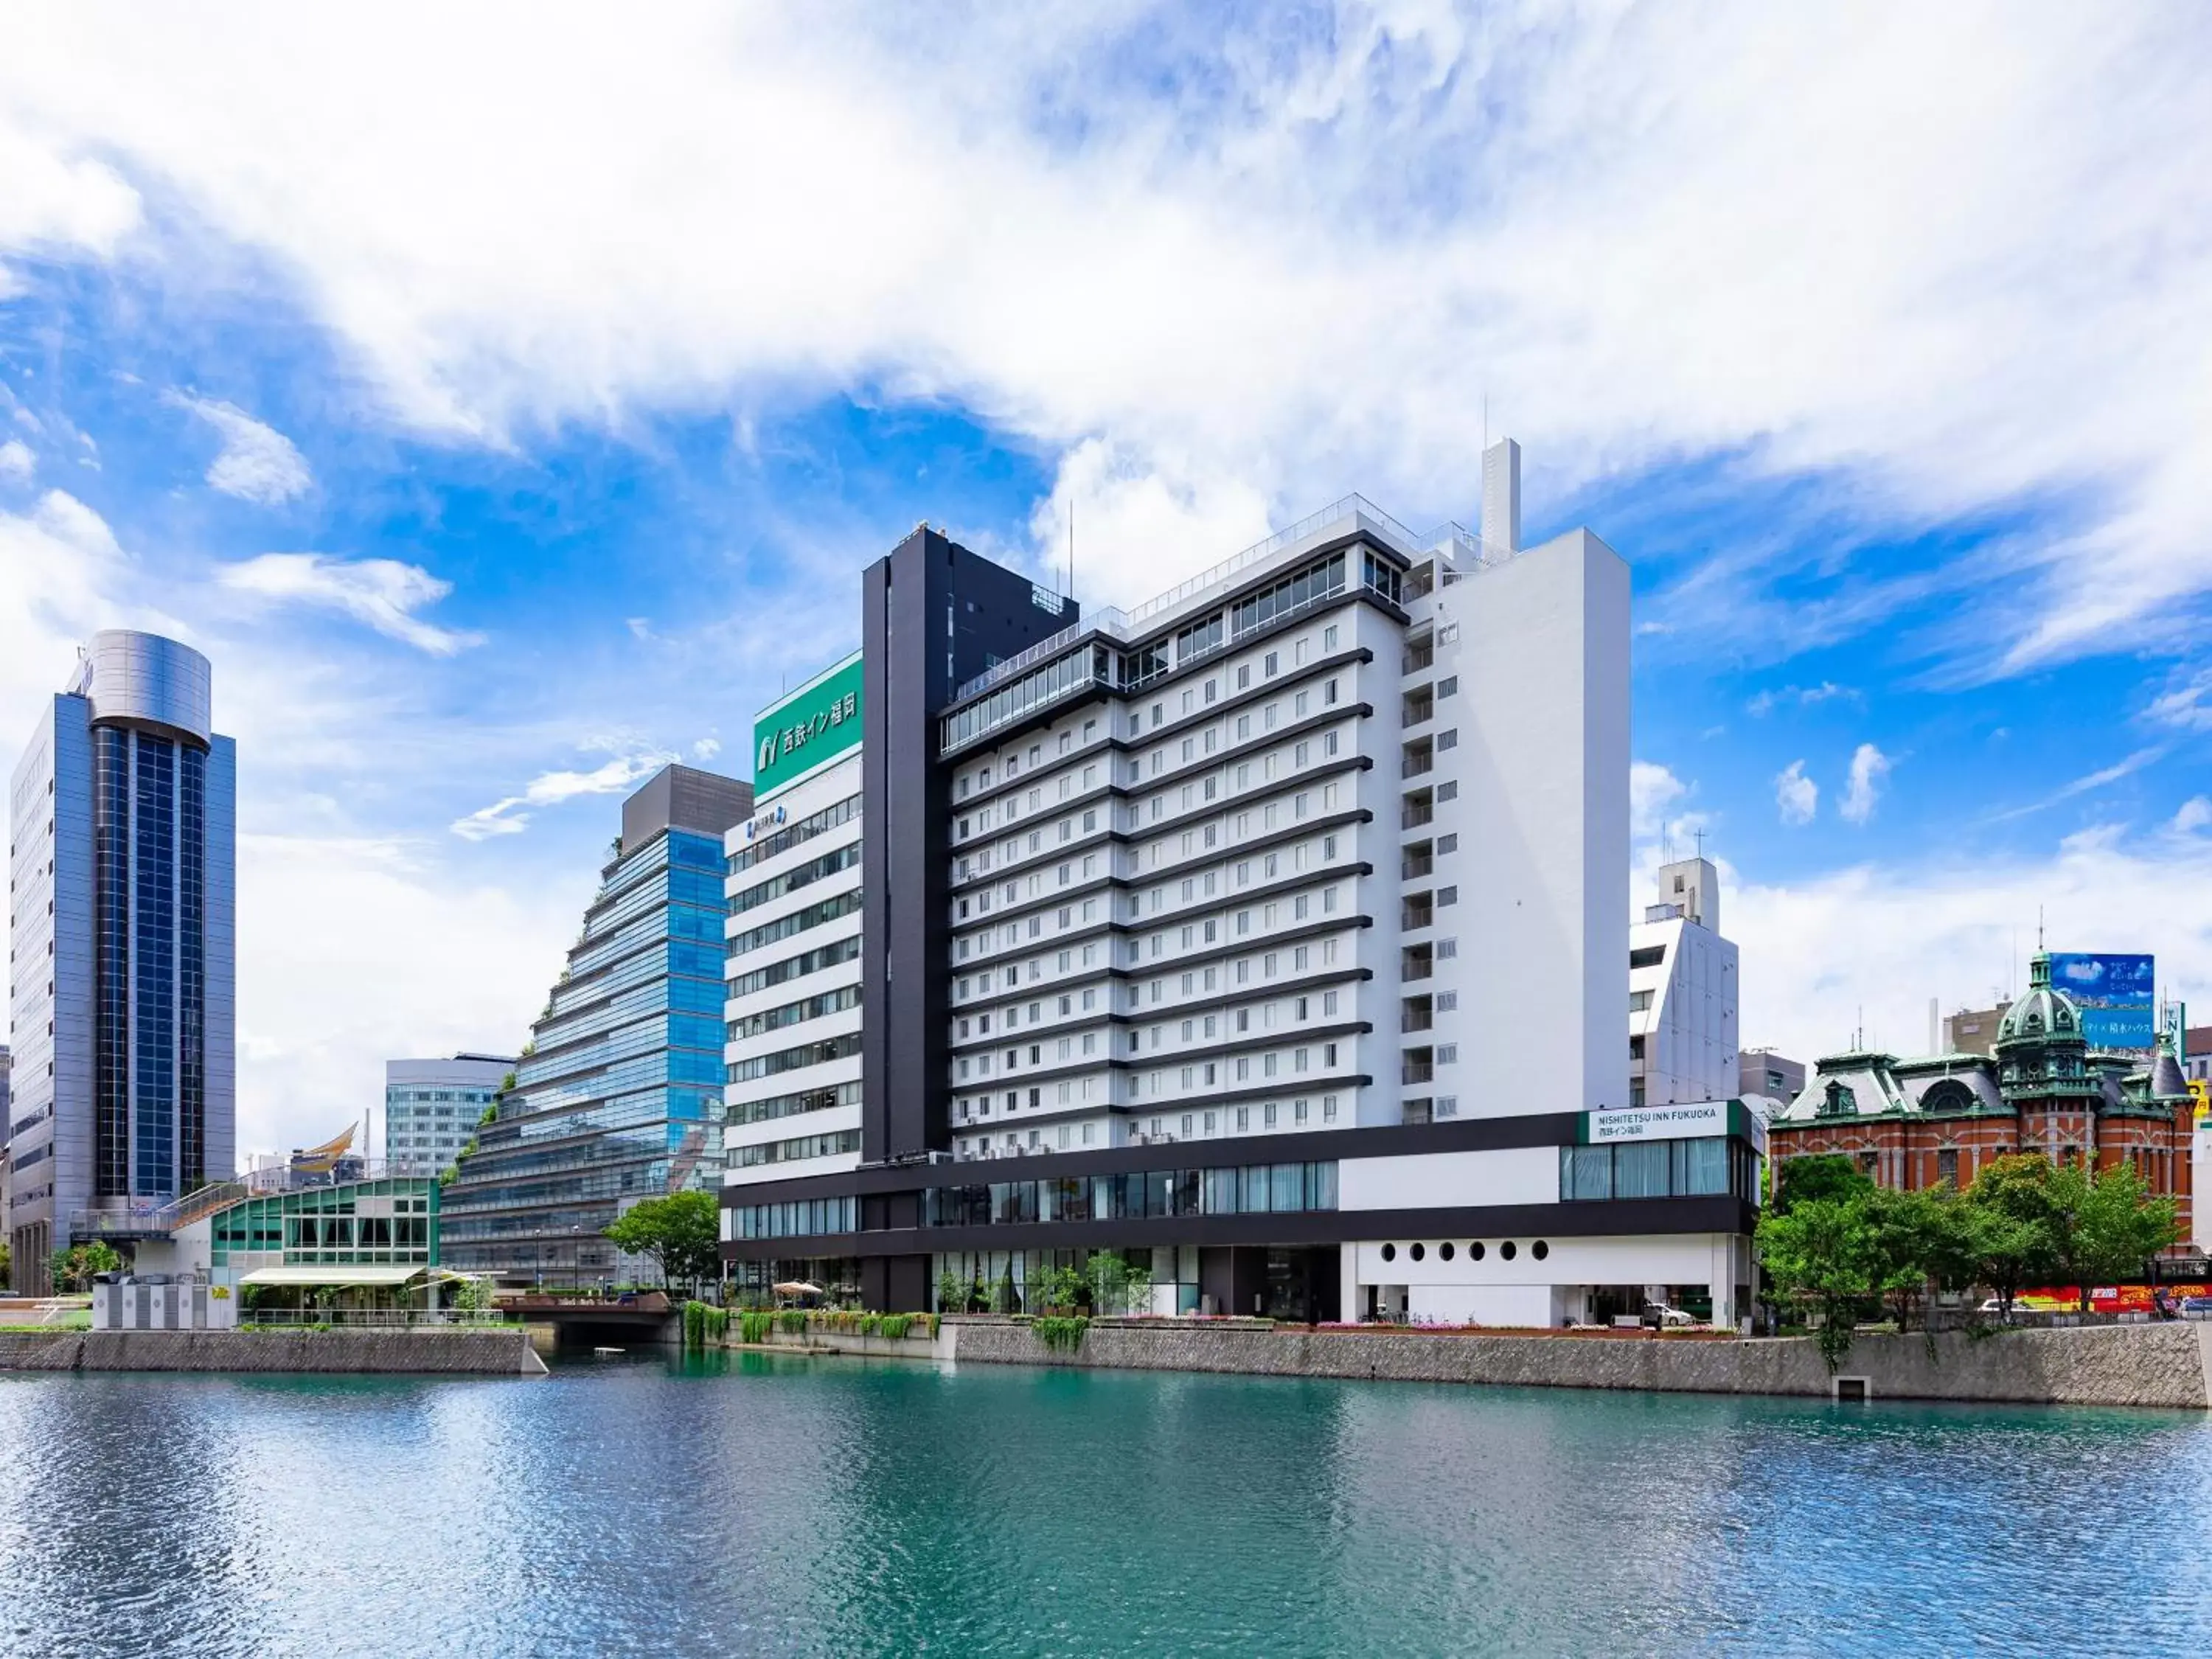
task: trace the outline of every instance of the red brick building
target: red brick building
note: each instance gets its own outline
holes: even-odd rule
[[[2192,1237],[2191,1156],[2193,1103],[2168,1037],[2162,1033],[2148,1065],[2139,1054],[2091,1050],[2072,1000],[2051,985],[2049,955],[2040,952],[2032,960],[2030,988],[2004,1012],[1990,1055],[1962,1052],[1911,1060],[1867,1050],[1821,1058],[1803,1091],[1769,1123],[1770,1154],[1777,1161],[1814,1153],[1845,1153],[1882,1185],[1911,1191],[1950,1181],[1963,1188],[1990,1159],[2015,1152],[2039,1152],[2057,1162],[2088,1162],[2100,1170],[2131,1161],[2154,1193],[2176,1196],[2184,1241]]]

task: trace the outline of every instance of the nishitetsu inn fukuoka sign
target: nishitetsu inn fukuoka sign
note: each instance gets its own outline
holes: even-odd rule
[[[860,709],[863,664],[857,655],[768,709],[757,720],[754,736],[754,786],[756,800],[799,780],[852,748],[860,738]]]

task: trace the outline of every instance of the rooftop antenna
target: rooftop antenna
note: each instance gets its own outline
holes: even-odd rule
[[[1067,595],[1073,599],[1075,592],[1073,574],[1075,550],[1075,524],[1076,505],[1074,498],[1071,495],[1069,512],[1067,562]]]
[[[2044,908],[2039,902],[2038,911],[2037,946],[2038,951],[2041,952],[2045,948]]]
[[[1699,860],[1703,860],[1703,839],[1705,832],[1702,827],[1698,827],[1695,831],[1697,851],[1697,855]]]

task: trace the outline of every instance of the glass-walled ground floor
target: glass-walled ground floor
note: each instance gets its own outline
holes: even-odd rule
[[[726,1262],[726,1295],[732,1306],[765,1307],[784,1304],[830,1307],[859,1306],[862,1301],[861,1262],[852,1257],[797,1257]],[[918,1309],[879,1309],[875,1311],[925,1311]],[[779,1293],[777,1286],[808,1288],[787,1288]]]
[[[1339,1247],[1206,1247],[1182,1245],[1109,1249],[996,1250],[938,1253],[927,1258],[927,1285],[916,1276],[901,1305],[878,1307],[866,1264],[855,1258],[780,1258],[729,1261],[726,1290],[736,1305],[866,1306],[879,1311],[1036,1314],[1058,1297],[1083,1312],[1159,1316],[1238,1314],[1299,1322],[1327,1322],[1340,1317],[1342,1254]]]
[[[1410,1237],[1305,1246],[1149,1246],[1121,1249],[956,1251],[897,1257],[778,1258],[729,1262],[729,1297],[737,1304],[863,1307],[875,1311],[1035,1315],[1052,1307],[1113,1315],[1261,1316],[1290,1322],[1382,1322],[1518,1328],[1609,1325],[1622,1320],[1736,1327],[1750,1310],[1757,1279],[1746,1232],[1616,1236]]]
[[[939,1312],[1039,1312],[1046,1297],[1073,1291],[1075,1307],[1091,1314],[1255,1316],[1299,1323],[1335,1319],[1340,1279],[1340,1252],[1336,1247],[1204,1247],[1178,1244],[1101,1252],[1073,1249],[940,1253],[932,1258],[932,1282]],[[1102,1269],[1100,1256],[1118,1258],[1121,1270]]]

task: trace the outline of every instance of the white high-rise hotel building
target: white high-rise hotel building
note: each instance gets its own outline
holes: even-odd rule
[[[1683,1115],[1627,1111],[1629,576],[1620,559],[1585,530],[1520,549],[1517,450],[1508,442],[1485,457],[1485,534],[1414,535],[1358,497],[1339,503],[1132,611],[1074,617],[1073,603],[924,530],[866,573],[861,652],[766,710],[757,733],[756,817],[732,834],[727,1254],[741,1277],[846,1282],[877,1307],[931,1306],[942,1275],[989,1286],[1110,1249],[1150,1274],[1154,1307],[1332,1318],[1411,1316],[1540,1325],[1634,1310],[1656,1293],[1735,1315],[1746,1297],[1759,1126],[1726,1104]]]

